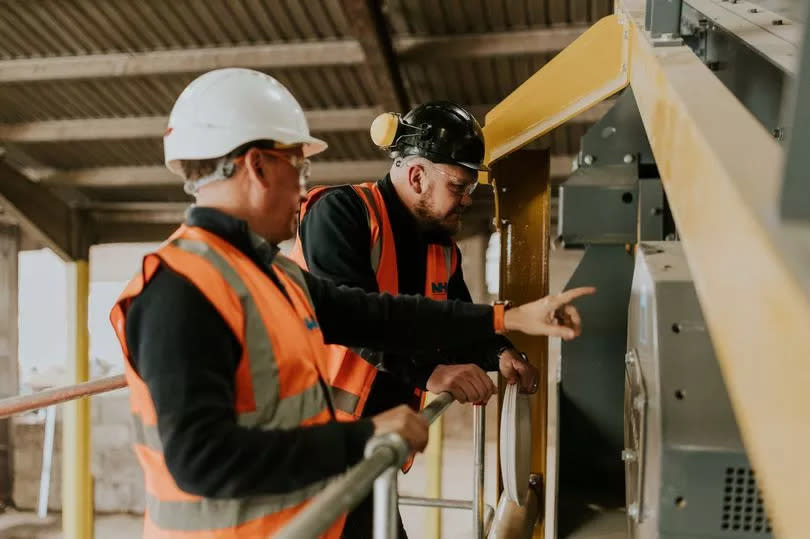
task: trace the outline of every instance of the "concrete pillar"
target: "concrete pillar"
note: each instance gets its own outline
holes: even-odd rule
[[[19,391],[18,358],[18,255],[20,235],[17,226],[0,221],[0,398],[16,395]],[[0,506],[11,501],[13,473],[13,442],[11,425],[12,419],[0,420]]]

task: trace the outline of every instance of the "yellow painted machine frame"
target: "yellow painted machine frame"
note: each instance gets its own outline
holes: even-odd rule
[[[810,299],[807,288],[810,246],[810,232],[807,228],[782,222],[777,215],[783,156],[780,145],[687,46],[653,47],[644,31],[644,2],[640,0],[617,0],[616,14],[602,19],[487,114],[484,130],[489,164],[497,162],[629,84],[634,93],[682,241],[746,447],[759,474],[777,537],[808,538],[806,513],[810,497],[810,418],[810,368]],[[493,178],[481,177],[495,184],[496,212],[507,211],[508,198],[500,199],[496,164]],[[534,440],[545,440],[545,432],[535,432]]]

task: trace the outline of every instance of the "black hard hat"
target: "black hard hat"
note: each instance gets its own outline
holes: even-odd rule
[[[457,165],[478,171],[485,171],[489,170],[484,163],[484,137],[480,125],[471,113],[455,103],[447,101],[436,101],[419,105],[398,120],[396,130],[381,146],[389,150],[391,157],[421,156],[433,162]],[[372,127],[372,138],[376,139]]]

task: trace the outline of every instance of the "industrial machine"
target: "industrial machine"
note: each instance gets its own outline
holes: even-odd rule
[[[558,463],[537,458],[533,472],[557,479],[546,482],[546,525],[546,538],[572,536],[602,513],[622,514],[629,537],[672,539],[770,537],[807,538],[806,510],[810,496],[806,443],[810,443],[806,362],[810,354],[806,335],[810,322],[810,197],[807,143],[810,124],[810,44],[806,23],[807,2],[790,0],[618,0],[615,15],[602,19],[487,114],[484,128],[503,244],[513,246],[502,254],[502,281],[516,289],[534,282],[530,270],[521,273],[518,262],[548,256],[548,245],[525,239],[546,230],[541,202],[549,186],[536,183],[542,164],[526,145],[542,146],[543,136],[602,100],[611,99],[614,106],[585,134],[570,176],[559,186],[557,238],[564,247],[585,250],[566,288],[595,284],[600,293],[578,303],[587,327],[581,338],[563,343],[558,373]],[[547,268],[534,266],[534,274],[547,275]]]
[[[627,511],[630,537],[672,539],[770,537],[772,532],[755,471],[747,457],[681,244],[677,242],[644,242],[638,245],[629,310],[627,350],[625,358],[624,416],[625,448],[622,453],[626,472]]]

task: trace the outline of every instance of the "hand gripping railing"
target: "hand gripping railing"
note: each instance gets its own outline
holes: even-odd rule
[[[367,444],[364,459],[328,486],[289,524],[276,535],[276,539],[299,539],[314,538],[329,528],[335,520],[358,505],[374,486],[374,539],[397,539],[397,504],[460,509],[472,509],[473,527],[476,539],[483,539],[492,521],[493,508],[484,505],[485,405],[476,405],[474,409],[474,439],[475,465],[473,501],[405,497],[399,498],[397,491],[397,475],[399,467],[406,461],[409,450],[406,443],[399,435],[391,433],[373,437]],[[450,393],[442,393],[422,410],[422,414],[429,424],[441,415],[454,401]]]

